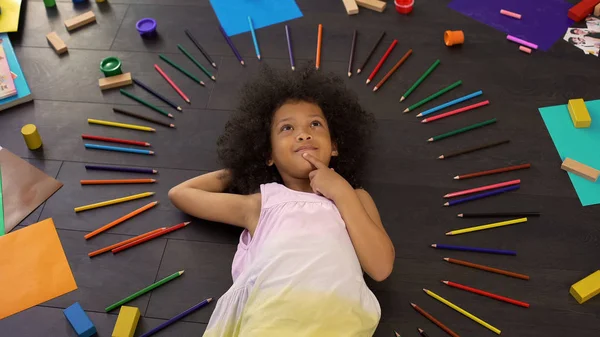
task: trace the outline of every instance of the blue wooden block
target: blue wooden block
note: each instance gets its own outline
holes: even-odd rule
[[[89,337],[94,335],[97,333],[96,328],[93,323],[81,307],[79,303],[75,302],[74,304],[67,308],[62,311],[79,337]]]

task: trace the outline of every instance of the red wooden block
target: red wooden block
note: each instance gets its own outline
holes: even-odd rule
[[[569,9],[568,16],[569,18],[577,22],[581,21],[593,12],[595,6],[600,3],[600,0],[583,0]]]

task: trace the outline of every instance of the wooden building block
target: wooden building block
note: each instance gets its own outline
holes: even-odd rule
[[[64,53],[68,51],[67,45],[64,42],[57,34],[56,32],[52,32],[48,34],[47,33],[46,37],[48,41],[54,49],[59,55]]]
[[[596,5],[594,9],[593,15],[596,16],[600,16],[600,3]]]
[[[561,165],[561,169],[566,170],[564,171],[570,172],[593,182],[596,182],[600,174],[600,170],[598,170],[569,158],[566,158]]]
[[[584,19],[594,11],[594,7],[600,2],[600,0],[582,0],[577,4],[570,8],[568,12],[568,17],[573,20],[577,22],[581,21]]]
[[[579,304],[582,304],[596,295],[600,294],[600,269],[585,278],[576,283],[571,286],[570,290],[570,294],[576,299]]]
[[[95,326],[81,307],[79,303],[75,302],[74,304],[67,308],[62,311],[79,337],[88,337],[93,336],[97,332]]]
[[[99,79],[99,85],[101,90],[105,90],[124,86],[132,84],[132,80],[131,73],[126,73],[118,75],[107,77]]]
[[[355,0],[342,0],[346,9],[348,15],[351,15],[358,14],[359,10]]]
[[[365,8],[373,10],[379,12],[383,12],[385,9],[387,4],[383,1],[377,0],[355,0],[357,5]]]
[[[65,26],[68,31],[71,31],[80,27],[96,21],[96,19],[95,14],[91,11],[86,12],[80,15],[64,21]]]
[[[591,124],[592,120],[587,108],[583,99],[571,99],[568,103],[568,110],[574,125],[577,128],[588,128]]]
[[[133,337],[137,326],[140,315],[140,311],[137,307],[121,306],[119,314],[111,337]]]

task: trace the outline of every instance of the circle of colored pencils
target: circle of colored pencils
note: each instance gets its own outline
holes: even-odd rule
[[[510,220],[499,222],[477,226],[456,230],[451,231],[446,233],[447,236],[459,235],[460,234],[483,230],[488,229],[500,227],[527,222],[527,218],[519,218],[517,219]]]
[[[428,141],[429,142],[437,141],[443,139],[456,135],[464,133],[478,128],[490,125],[496,123],[497,119],[493,117],[493,119],[488,120],[474,124],[455,130],[439,135],[429,138]]]
[[[397,39],[394,39],[392,43],[390,45],[387,50],[378,63],[371,73],[366,81],[366,84],[369,84],[374,78],[389,56],[397,44],[398,43]]]
[[[462,81],[460,80],[448,86],[418,102],[405,109],[403,112],[406,113],[413,110],[442,95],[448,92],[461,85]]]
[[[509,255],[516,256],[517,254],[516,252],[507,250],[502,250],[482,248],[471,247],[459,246],[448,245],[438,244],[432,244],[431,246],[432,248],[441,249],[461,251],[472,252],[486,253],[504,255]]]
[[[170,78],[157,64],[154,64],[154,67],[159,73],[171,86],[188,104],[192,102],[190,100],[183,92]]]
[[[485,149],[509,143],[511,141],[509,140],[502,140],[502,141],[486,144],[463,150],[458,151],[448,154],[439,156],[438,159],[445,159],[465,154]]]
[[[165,229],[166,229],[166,227],[162,227],[142,234],[132,238],[125,240],[119,242],[114,244],[97,250],[92,252],[88,253],[88,257],[93,257],[102,254],[122,245],[135,241],[141,238],[157,232],[159,232]]]
[[[134,217],[147,210],[152,208],[158,204],[158,201],[154,201],[127,214],[101,227],[83,236],[87,240],[111,228],[116,226],[125,221]]]
[[[513,191],[519,189],[521,185],[513,185],[507,187],[501,188],[494,190],[478,194],[467,197],[446,202],[443,206],[451,206],[462,203],[470,201],[477,200],[484,198],[501,194],[507,192]]]
[[[154,105],[122,89],[120,89],[120,93],[125,96],[131,99],[136,101],[141,104],[168,117],[173,118],[173,115]]]
[[[154,169],[147,168],[131,167],[120,167],[114,166],[94,165],[85,165],[85,168],[89,170],[93,170],[114,171],[120,172],[141,173],[155,174],[159,172],[158,171]]]
[[[193,62],[205,75],[211,79],[211,80],[216,81],[216,80],[215,76],[210,73],[206,68],[191,55],[182,45],[178,44],[177,46],[179,50]]]
[[[417,305],[413,303],[410,303],[413,308],[422,315],[448,334],[453,337],[460,337],[459,335],[450,329],[435,318],[430,314],[425,311]]]
[[[200,44],[194,37],[189,30],[185,29],[184,32],[193,43],[200,51],[209,63],[210,63],[216,70],[217,66],[216,64],[205,50]]]
[[[175,231],[188,225],[191,222],[184,222],[179,224],[172,226],[160,232],[152,234],[138,240],[116,248],[110,251],[114,254],[118,253],[122,251],[138,245],[151,240],[155,238],[169,233]]]
[[[117,179],[95,180],[80,180],[80,184],[83,185],[97,185],[118,184],[135,184],[152,183],[156,182],[156,179],[152,179],[144,178],[142,179]]]
[[[142,120],[143,120],[156,124],[161,125],[166,127],[175,128],[175,125],[171,123],[165,122],[155,119],[138,114],[124,110],[117,108],[113,108],[114,113],[119,113],[125,115]]]
[[[487,105],[490,103],[489,100],[487,100],[454,110],[444,113],[431,117],[423,119],[420,123],[426,123],[441,119],[461,113],[467,111],[475,109],[479,107]],[[416,116],[420,118],[420,115]]]
[[[423,329],[419,328],[417,328],[417,329],[419,333],[422,337],[429,337],[429,336]]]
[[[491,213],[463,213],[457,214],[457,217],[464,218],[471,218],[494,217],[539,217],[541,214],[538,212],[495,212]]]
[[[460,307],[431,291],[427,289],[422,289],[425,293],[451,308],[467,317],[485,327],[497,334],[501,334],[501,330],[484,321],[476,316],[468,312]]]
[[[125,144],[141,146],[148,147],[150,146],[150,143],[146,142],[131,140],[107,137],[90,135],[88,134],[82,134],[81,136],[83,140],[84,139],[102,141],[108,142]]]
[[[137,130],[142,131],[153,132],[157,131],[153,128],[149,128],[151,127],[137,125],[121,123],[108,121],[93,119],[89,119],[88,117],[88,120],[87,120],[89,124],[94,124],[108,126],[123,128]]]
[[[261,60],[261,55],[259,46],[254,28],[252,20],[250,16],[248,16],[248,22],[252,38],[255,49],[256,54],[259,61]]]
[[[146,192],[124,197],[114,199],[96,203],[87,205],[81,206],[74,208],[74,212],[80,212],[98,208],[112,205],[125,202],[139,199],[151,196],[155,194],[155,192]]]
[[[504,182],[480,187],[461,191],[451,193],[444,195],[444,198],[450,198],[484,191],[493,189],[512,185],[518,184],[522,183],[520,179],[515,179],[517,180],[513,180]]]
[[[154,96],[161,100],[175,109],[182,112],[182,108],[171,101],[145,84],[135,78],[132,78],[133,82]]]
[[[92,149],[110,151],[118,152],[131,153],[137,154],[152,155],[154,154],[154,151],[137,149],[126,148],[120,147],[110,146],[91,144],[86,144],[88,143],[84,144],[84,145],[86,149]]]
[[[318,70],[320,67],[321,56],[322,40],[323,27],[322,24],[319,24],[318,27],[317,45],[316,54],[316,69]]]
[[[245,63],[234,44],[233,43],[227,34],[224,30],[220,24],[219,27],[219,28],[226,41],[230,47],[232,51],[242,66],[245,66]]]
[[[454,179],[457,180],[465,179],[483,176],[506,172],[523,169],[527,169],[531,167],[531,164],[521,164],[523,165],[518,165],[501,168],[483,171],[472,173],[460,175],[455,176]]]
[[[404,55],[394,66],[384,77],[384,78],[377,83],[373,89],[373,92],[377,91],[377,90],[383,86],[383,85],[396,71],[407,59],[412,53],[412,49],[409,49]]]
[[[355,29],[353,33],[353,35],[350,53],[348,67],[348,77],[350,78],[352,74],[352,68],[355,51],[356,40],[357,36],[357,30]]]
[[[212,298],[209,298],[199,303],[179,314],[147,332],[140,337],[148,337],[154,334],[172,324],[180,320],[199,309],[209,304],[212,300]]]
[[[197,78],[197,77],[181,66],[177,64],[165,56],[161,54],[159,54],[159,58],[161,59],[191,79],[195,82],[205,87],[205,83]]]
[[[384,30],[378,39],[375,43],[364,61],[360,67],[358,67],[357,72],[357,74],[360,74],[361,72],[365,67],[371,58],[377,48],[383,39],[386,33]]]
[[[288,50],[290,61],[290,63],[292,71],[296,70],[295,69],[294,57],[293,56],[291,41],[290,33],[288,25],[285,25],[286,36],[287,42]]]
[[[406,91],[400,99],[400,103],[401,102],[407,98],[435,69],[440,63],[439,59],[435,61],[421,77]]]
[[[457,104],[475,97],[479,96],[483,94],[483,91],[480,90],[475,92],[453,100],[440,105],[429,109],[423,112],[418,114],[416,117],[420,117],[425,116],[443,109],[450,106]]]
[[[184,272],[184,270],[181,270],[150,285],[121,300],[105,308],[105,312],[109,312],[138,297],[177,278],[181,276]]]
[[[445,261],[455,264],[482,270],[511,277],[525,280],[529,280],[531,278],[527,275],[521,274],[500,269],[477,264],[461,260],[450,258],[444,258]]]
[[[445,284],[452,287],[470,292],[487,297],[518,306],[528,308],[531,306],[528,303],[516,300],[506,297],[487,292],[476,288],[469,287],[464,285],[449,281],[441,281]]]

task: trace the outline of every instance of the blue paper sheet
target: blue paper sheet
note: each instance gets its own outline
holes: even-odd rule
[[[540,113],[562,160],[567,157],[592,167],[600,169],[600,153],[598,150],[600,147],[600,100],[586,101],[586,106],[592,119],[592,125],[588,128],[582,128],[578,129],[573,126],[568,110],[567,105],[561,105],[539,108]],[[595,183],[570,173],[568,173],[572,183],[583,206],[596,204],[600,204],[600,181]]]
[[[249,31],[248,16],[252,18],[254,28],[257,29],[282,22],[302,17],[302,13],[294,0],[209,0],[221,25],[229,36],[235,35]]]

